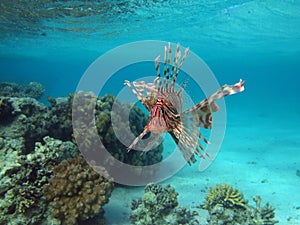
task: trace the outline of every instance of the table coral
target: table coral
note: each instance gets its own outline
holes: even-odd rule
[[[130,217],[132,224],[137,225],[167,224],[171,225],[184,224],[194,225],[199,224],[198,220],[196,219],[197,213],[194,211],[190,211],[187,207],[178,206],[177,198],[178,194],[170,185],[162,186],[157,184],[151,183],[145,187],[145,191],[144,195],[140,198],[132,201],[132,205],[131,207],[132,211]]]
[[[54,167],[54,177],[49,180],[49,184],[44,187],[45,198],[48,200],[52,209],[52,215],[64,224],[69,225],[77,224],[79,221],[83,221],[94,217],[103,212],[102,206],[108,202],[113,188],[113,181],[105,178],[91,168],[80,155],[75,158],[71,158]],[[102,169],[102,173],[106,173],[104,169]],[[108,177],[107,173],[104,177]]]

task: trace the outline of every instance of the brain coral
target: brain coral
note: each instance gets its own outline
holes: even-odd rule
[[[113,188],[113,182],[96,172],[89,166],[81,156],[77,156],[76,158],[72,158],[54,167],[54,177],[49,180],[49,184],[44,187],[45,196],[52,208],[52,216],[60,220],[62,224],[66,224],[71,225],[94,217],[103,212],[102,206],[108,202]],[[104,169],[101,169],[100,173],[106,173]],[[105,177],[108,177],[107,173]]]

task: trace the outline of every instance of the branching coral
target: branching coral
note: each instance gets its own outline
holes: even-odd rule
[[[275,210],[268,202],[262,209],[261,206],[261,197],[259,196],[255,196],[253,199],[256,204],[256,207],[251,207],[252,211],[254,225],[273,225],[277,223],[279,222],[275,220],[274,221],[275,214]]]
[[[188,208],[178,206],[177,198],[178,194],[170,185],[164,187],[160,185],[151,183],[145,187],[145,194],[141,198],[132,201],[132,205],[131,207],[132,211],[130,217],[132,224],[138,225],[167,224],[171,225],[184,224],[194,225],[199,224],[198,220],[196,218],[197,215],[195,211],[191,212]]]
[[[210,187],[209,191],[206,196],[205,201],[203,208],[209,210],[210,210],[215,206],[218,204],[222,204],[224,207],[229,208],[239,207],[245,209],[246,209],[246,205],[247,203],[243,196],[243,194],[238,191],[238,190],[227,184],[217,184],[214,188]]]
[[[107,203],[113,189],[113,185],[112,181],[105,178],[94,171],[85,161],[80,155],[75,158],[71,158],[65,162],[63,162],[54,167],[54,177],[49,180],[49,184],[44,187],[45,198],[50,202],[50,206],[52,206],[52,215],[64,224],[69,225],[76,224],[80,221],[86,220],[96,216],[102,212],[102,206]],[[103,169],[101,170],[103,174],[107,172]],[[106,173],[104,176],[108,177]]]
[[[205,202],[203,208],[208,210],[210,216],[209,219],[209,224],[219,224],[234,225],[238,224],[249,225],[273,225],[279,222],[274,220],[275,214],[274,209],[267,203],[262,209],[260,206],[261,202],[261,198],[257,196],[253,199],[256,203],[256,207],[248,205],[242,194],[238,190],[233,188],[227,184],[217,184],[214,188],[210,188],[209,192],[207,193]]]

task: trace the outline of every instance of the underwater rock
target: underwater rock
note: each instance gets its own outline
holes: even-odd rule
[[[36,99],[38,99],[43,95],[45,90],[41,83],[35,82],[31,82],[28,84],[19,84],[6,82],[2,82],[1,84],[0,82],[0,96],[7,97],[20,97],[18,98],[24,97],[28,97]]]
[[[43,196],[43,186],[48,183],[48,180],[52,173],[50,166],[54,165],[69,156],[78,154],[77,146],[71,142],[63,142],[46,136],[43,140],[44,143],[36,142],[34,151],[26,155],[23,155],[20,149],[24,147],[23,139],[16,139],[12,140],[1,138],[2,146],[0,150],[1,173],[0,174],[0,212],[0,224],[40,224],[44,221],[45,222],[48,205]]]
[[[227,184],[217,184],[214,188],[210,188],[206,196],[204,205],[202,207],[209,211],[209,216],[208,223],[211,225],[221,224],[232,225],[273,225],[279,222],[274,220],[275,214],[275,209],[271,207],[268,202],[263,208],[260,207],[261,199],[258,195],[253,199],[256,203],[256,207],[250,206],[244,198],[242,193],[235,189],[231,186]]]
[[[52,208],[51,212],[54,218],[60,220],[62,224],[70,225],[77,224],[81,221],[85,221],[103,213],[102,205],[108,203],[113,187],[113,182],[105,177],[109,177],[103,167],[101,172],[106,176],[102,176],[91,168],[80,155],[75,158],[71,158],[66,161],[61,163],[53,168],[54,176],[49,180],[49,184],[44,186],[44,192],[47,200]]]
[[[140,198],[132,201],[132,205],[131,207],[132,211],[130,216],[131,224],[138,225],[166,224],[170,225],[187,224],[191,224],[195,225],[200,223],[197,219],[197,213],[185,207],[179,206],[177,199],[178,193],[170,185],[164,186],[166,187],[154,183],[150,183],[145,187],[145,191],[144,195]]]

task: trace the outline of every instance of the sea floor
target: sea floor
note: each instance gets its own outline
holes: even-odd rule
[[[248,107],[232,109],[228,111],[227,128],[223,143],[220,151],[216,158],[209,168],[201,172],[198,169],[198,164],[191,166],[186,166],[171,178],[162,182],[162,184],[171,184],[179,194],[178,199],[180,205],[194,207],[203,204],[208,188],[220,183],[226,183],[233,186],[243,193],[245,198],[249,200],[249,204],[254,204],[252,198],[257,195],[261,196],[263,205],[268,202],[275,208],[276,220],[279,220],[279,224],[285,224],[296,225],[300,224],[300,179],[298,170],[300,170],[300,134],[299,130],[300,120],[298,117],[300,109],[295,108],[288,112],[288,116],[284,117],[283,115],[289,104],[280,107],[275,102],[273,106],[269,104],[265,109],[278,109],[271,112],[266,110],[260,106],[258,111],[246,109]],[[132,200],[142,196],[144,192],[142,187],[116,187],[109,202],[105,207],[105,214],[109,224],[119,225],[129,224],[130,206]],[[204,213],[201,223],[205,224],[206,217]],[[163,145],[167,146],[170,140],[166,139]]]

